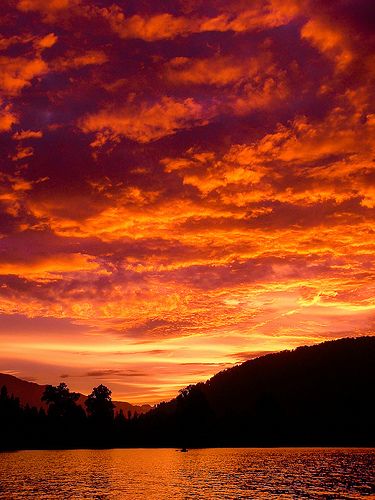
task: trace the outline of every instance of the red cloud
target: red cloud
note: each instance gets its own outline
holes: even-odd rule
[[[7,104],[9,105],[2,106],[1,99],[0,102],[0,132],[10,131],[14,124],[16,124],[18,121],[17,115],[12,111],[11,105]]]
[[[94,114],[88,116],[81,121],[81,127],[84,132],[94,132],[104,130],[109,130],[115,134],[119,134],[139,142],[147,142],[159,139],[162,137],[173,134],[180,129],[190,128],[195,125],[201,125],[205,123],[204,111],[201,105],[190,98],[183,100],[177,100],[167,97],[163,97],[159,102],[150,105],[142,103],[140,107],[134,105],[130,105],[121,109],[104,109]]]
[[[18,0],[17,6],[19,10],[27,12],[30,11],[38,11],[44,13],[52,13],[63,10],[67,9],[78,4],[80,0]]]
[[[17,95],[23,88],[31,85],[31,82],[35,77],[40,76],[48,72],[48,67],[45,61],[38,57],[30,60],[22,57],[17,58],[11,57],[0,56],[0,67],[1,71],[0,76],[0,88],[5,94],[12,95]]]
[[[43,137],[43,132],[41,131],[26,130],[22,130],[13,134],[13,139],[16,140],[35,139],[39,139]]]
[[[215,31],[222,32],[232,31],[238,33],[283,25],[290,21],[299,11],[294,1],[286,5],[278,1],[274,1],[265,7],[263,2],[256,1],[254,7],[237,7],[236,2],[233,7],[218,13],[215,17],[199,16],[175,16],[169,13],[163,13],[154,15],[144,16],[137,14],[128,17],[119,6],[115,5],[109,8],[101,10],[101,14],[109,23],[114,32],[122,38],[137,38],[149,41],[172,39],[178,36],[186,36],[190,34]]]

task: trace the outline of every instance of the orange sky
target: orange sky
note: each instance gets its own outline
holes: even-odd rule
[[[42,383],[67,382],[70,388],[88,393],[99,382],[110,386],[116,399],[154,403],[172,396],[184,385],[205,379],[225,367],[266,352],[348,336],[374,334],[374,299],[375,25],[372,0],[172,0],[119,1],[91,0],[4,0],[0,22],[0,371]]]

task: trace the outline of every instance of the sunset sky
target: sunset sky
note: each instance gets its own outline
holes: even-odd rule
[[[101,382],[112,388],[114,398],[136,403],[154,403],[174,396],[181,387],[203,380],[226,367],[260,354],[341,337],[374,334],[375,80],[375,23],[374,0],[15,0],[1,0],[0,27],[0,371],[41,383],[66,382],[70,388],[86,393]]]

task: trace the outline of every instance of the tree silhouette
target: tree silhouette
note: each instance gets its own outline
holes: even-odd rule
[[[0,393],[0,449],[5,449],[19,446],[19,443],[22,443],[24,439],[23,410],[20,404],[19,398],[13,396],[13,394],[9,395],[7,388],[3,386]]]
[[[107,423],[113,421],[114,415],[114,411],[115,405],[112,403],[111,396],[112,393],[110,389],[105,386],[101,384],[97,387],[93,388],[92,393],[88,397],[85,402],[87,412],[93,421],[98,422]]]
[[[125,417],[122,409],[121,408],[118,414],[117,414],[115,419],[118,426],[119,425],[124,425],[126,423],[126,419]]]
[[[6,386],[3,386],[0,393],[0,415],[2,419],[11,422],[13,422],[19,418],[21,414],[22,410],[19,399],[12,394],[9,396]]]
[[[199,383],[195,385],[190,385],[180,390],[176,400],[176,409],[175,418],[179,431],[182,447],[204,444],[212,416],[212,412],[204,392],[204,383]]]
[[[4,385],[3,385],[0,392],[0,401],[7,401],[8,399],[8,394],[7,387]]]
[[[76,417],[80,411],[75,403],[79,398],[79,393],[71,392],[65,383],[61,383],[57,386],[47,385],[42,396],[41,400],[48,404],[48,415],[55,418],[72,417]]]

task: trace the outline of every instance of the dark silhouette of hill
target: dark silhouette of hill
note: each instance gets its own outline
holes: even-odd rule
[[[6,386],[9,394],[12,394],[19,399],[21,406],[29,405],[31,407],[47,409],[46,403],[40,400],[47,385],[42,385],[21,379],[12,375],[0,373],[0,388]],[[133,405],[127,402],[119,401],[113,401],[116,413],[122,410],[127,416],[129,411],[132,415],[145,413],[151,409],[151,406],[147,404],[143,405]],[[88,397],[80,393],[77,403],[83,408],[85,408],[84,402]]]
[[[21,403],[24,407],[27,403],[29,406],[33,406],[37,408],[42,407],[46,408],[45,404],[41,402],[41,397],[45,388],[45,385],[40,385],[36,383],[27,381],[8,374],[0,373],[0,387],[6,386],[9,394],[12,394],[19,399]]]
[[[121,410],[115,414],[110,389],[102,385],[96,387],[84,402],[87,412],[78,404],[83,396],[70,391],[66,384],[45,387],[4,375],[0,380],[0,386],[5,382],[0,393],[0,448],[153,447],[165,447],[170,446],[182,448],[220,446],[375,446],[375,413],[374,409],[375,383],[375,336],[343,339],[262,356],[219,373],[206,382],[186,387],[172,401],[161,403],[145,414],[128,414]],[[47,411],[24,405],[12,393],[25,398],[38,397],[39,386],[43,390],[41,396],[48,405]],[[15,390],[22,385],[22,393]]]
[[[375,337],[360,337],[325,342],[321,344],[263,356],[222,371],[206,382],[187,387],[174,400],[159,405],[137,421],[138,431],[134,432],[134,436],[143,436],[144,443],[165,444],[185,446],[243,446],[288,445],[364,445],[375,444],[374,424],[375,420],[374,404],[375,388]]]

